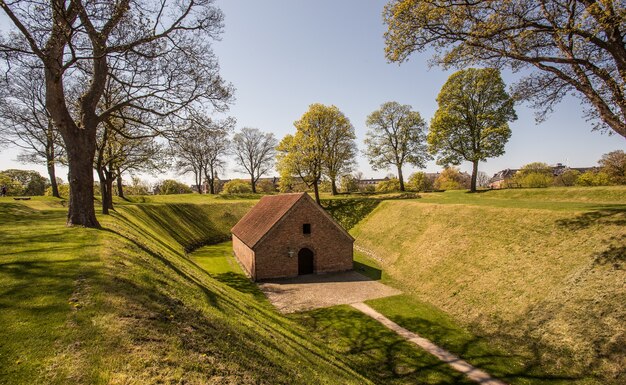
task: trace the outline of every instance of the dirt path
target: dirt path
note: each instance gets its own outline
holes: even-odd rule
[[[505,385],[507,384],[492,377],[487,373],[474,367],[457,356],[439,347],[428,340],[398,325],[364,303],[352,303],[351,306],[380,322],[382,324],[399,335],[405,338],[449,365],[454,369],[466,375],[469,379],[477,382],[483,385]]]
[[[277,309],[283,313],[289,313],[358,302],[400,294],[400,291],[364,276],[356,271],[315,275],[305,275],[294,278],[263,282],[258,283],[259,287]]]

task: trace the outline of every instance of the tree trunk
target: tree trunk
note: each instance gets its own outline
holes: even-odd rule
[[[107,176],[106,181],[106,189],[107,193],[106,200],[107,214],[108,210],[112,210],[113,208],[113,184],[115,179],[112,172],[107,172],[106,175]]]
[[[47,169],[50,180],[51,187],[52,191],[52,195],[57,198],[60,198],[57,181],[56,178],[56,173],[55,168],[54,159],[48,159],[47,162]]]
[[[215,179],[213,178],[208,180],[210,193],[212,195],[216,194],[215,193]]]
[[[109,209],[108,204],[108,196],[107,189],[108,191],[107,183],[105,175],[105,171],[98,167],[97,172],[99,179],[100,184],[101,206],[102,214],[107,215],[109,214],[108,209]]]
[[[471,181],[470,192],[476,192],[476,187],[478,168],[478,161],[474,161],[473,164],[473,168],[472,172]]]
[[[401,166],[398,166],[397,168],[398,174],[398,178],[400,187],[400,191],[404,192],[405,191],[405,187],[404,184],[402,171]]]
[[[331,178],[331,195],[335,196],[336,195],[338,194],[336,182],[337,181],[333,178]]]
[[[121,174],[118,169],[117,175],[117,179],[116,177],[117,183],[117,188],[118,196],[123,199],[125,199],[123,187],[123,182]]]
[[[251,183],[252,193],[256,193],[256,181],[253,173],[250,174],[251,178]]]
[[[95,140],[90,140],[90,136],[85,130],[74,133],[69,141],[67,136],[64,138],[68,157],[68,165],[69,171],[68,176],[70,189],[69,196],[69,207],[67,221],[68,226],[76,225],[94,228],[99,228],[100,225],[96,218],[94,204],[94,189],[93,166],[95,151]]]
[[[317,204],[321,206],[321,202],[320,198],[318,185],[318,181],[316,179],[313,184],[314,189],[315,199],[317,203]]]

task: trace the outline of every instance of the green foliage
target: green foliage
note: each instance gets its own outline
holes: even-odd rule
[[[147,195],[151,193],[150,185],[146,181],[142,181],[139,177],[133,176],[131,179],[131,185],[124,185],[124,191],[126,195]]]
[[[396,102],[387,102],[381,105],[380,109],[373,112],[368,116],[366,123],[369,129],[366,134],[365,142],[366,146],[365,153],[373,170],[386,169],[392,166],[398,170],[401,188],[404,189],[404,182],[401,172],[403,166],[407,163],[419,168],[424,168],[426,161],[431,159],[426,149],[425,141],[426,123],[417,111],[412,111],[410,105],[401,105]]]
[[[45,194],[45,191],[48,184],[48,179],[39,174],[38,172],[30,170],[11,169],[0,172],[0,186],[4,185],[7,189],[7,195],[12,195],[17,196],[17,195],[40,196]]]
[[[295,135],[286,135],[278,146],[277,167],[282,181],[284,181],[281,191],[286,191],[293,187],[289,181],[298,176],[307,186],[312,187],[317,186],[323,175],[335,182],[340,174],[349,170],[353,163],[356,153],[355,136],[354,129],[348,118],[335,106],[326,106],[322,104],[316,103],[309,106],[309,110],[294,124],[296,131]],[[318,195],[315,200],[319,200]]]
[[[434,181],[430,178],[423,172],[414,172],[409,178],[408,183],[409,189],[417,191],[431,191],[434,187]]]
[[[581,173],[578,170],[568,169],[556,177],[554,183],[558,186],[572,186],[576,185],[577,180]]]
[[[611,184],[609,175],[603,171],[599,171],[589,170],[579,176],[576,182],[576,186],[607,186]]]
[[[358,180],[355,176],[347,174],[341,177],[340,185],[343,192],[347,192],[347,193],[359,191]]]
[[[69,196],[69,184],[61,183],[57,185],[59,194],[62,198],[68,198]],[[44,196],[51,196],[53,195],[51,186],[47,186]]]
[[[221,194],[244,194],[251,193],[252,191],[251,187],[249,182],[239,179],[234,179],[224,184]]]
[[[396,192],[401,191],[399,179],[395,178],[390,178],[390,179],[382,181],[376,184],[375,189],[376,192],[385,193]]]
[[[616,150],[603,155],[599,162],[603,172],[607,175],[609,179],[612,184],[622,185],[626,184],[626,153],[622,150]]]
[[[155,186],[155,190],[156,190],[158,194],[164,195],[175,194],[185,194],[192,193],[192,189],[187,185],[171,179],[167,179],[157,183]]]
[[[437,163],[445,166],[450,164],[458,165],[463,161],[468,161],[474,163],[476,174],[478,162],[484,161],[488,158],[504,155],[504,147],[511,135],[508,123],[517,119],[513,106],[514,101],[506,92],[504,83],[501,78],[499,70],[491,68],[478,69],[470,68],[453,73],[443,86],[437,98],[438,108],[431,122],[430,129],[427,139],[430,153],[438,155]],[[472,183],[471,190],[476,191],[476,185]]]
[[[457,167],[447,167],[442,171],[434,182],[434,188],[438,190],[456,190],[465,189],[469,188],[470,181],[468,176],[460,171]]]
[[[256,186],[259,191],[267,194],[276,192],[276,189],[273,183],[269,180],[264,179],[259,181]]]
[[[513,177],[511,182],[521,187],[532,188],[543,188],[551,186],[555,183],[555,179],[551,167],[545,163],[539,162],[534,162],[523,166]]]

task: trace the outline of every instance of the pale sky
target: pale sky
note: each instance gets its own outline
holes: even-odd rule
[[[254,127],[275,134],[278,140],[295,131],[293,124],[312,103],[334,104],[350,119],[355,128],[359,150],[363,151],[367,116],[384,102],[393,101],[410,105],[429,123],[437,107],[436,96],[452,71],[446,72],[437,67],[429,68],[427,61],[431,57],[428,53],[413,55],[408,62],[400,65],[388,63],[384,56],[384,27],[381,14],[386,1],[376,0],[365,2],[361,0],[319,0],[314,2],[301,0],[216,0],[225,15],[225,31],[220,42],[215,43],[214,48],[220,63],[222,76],[236,87],[236,101],[227,114],[237,119],[237,128]],[[510,124],[513,134],[506,146],[506,154],[480,164],[479,169],[491,175],[504,168],[517,168],[530,162],[563,163],[575,167],[594,166],[602,154],[618,149],[626,149],[626,140],[619,136],[593,132],[583,117],[579,100],[572,97],[561,103],[547,121],[536,126],[532,110],[523,105],[516,106],[518,120]],[[11,168],[36,169],[45,175],[45,166],[23,165],[14,161],[17,151],[3,148],[0,152],[0,170]],[[367,177],[382,177],[389,171],[372,171],[366,159],[359,154],[358,168]],[[231,160],[226,177],[236,177],[235,164]],[[437,172],[442,168],[431,161],[425,171]],[[191,183],[192,176],[182,177],[170,172],[170,176]],[[504,72],[503,79],[510,85],[515,76]],[[406,167],[403,174],[407,177],[417,169]],[[8,20],[0,12],[0,22],[5,28]],[[472,166],[466,162],[460,169],[470,171]],[[66,181],[66,169],[57,173]]]

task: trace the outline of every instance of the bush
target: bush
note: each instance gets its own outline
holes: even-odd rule
[[[221,194],[242,194],[251,193],[251,186],[249,182],[239,179],[234,179],[224,184]]]
[[[603,172],[608,176],[610,183],[615,184],[626,184],[626,153],[622,150],[616,150],[603,155],[599,162]]]
[[[57,184],[59,195],[64,198],[68,198],[69,196],[69,184],[65,184],[61,183],[62,184]],[[45,192],[46,197],[47,196],[52,196],[52,187],[48,186]]]
[[[155,187],[156,193],[161,195],[180,194],[192,193],[192,189],[188,186],[175,180],[168,179],[158,183]]]
[[[562,186],[574,186],[576,183],[581,173],[579,171],[570,169],[565,171],[561,174],[555,178],[555,185]]]
[[[270,180],[265,179],[258,182],[257,183],[256,188],[257,186],[257,191],[264,193],[268,193],[267,194],[276,192],[276,189],[274,185]]]
[[[28,196],[44,195],[48,183],[48,179],[44,177],[36,171],[28,170],[11,169],[0,172],[0,186],[5,186],[7,190],[7,195],[17,196],[18,195],[30,195]]]
[[[409,189],[417,191],[429,191],[434,188],[432,180],[423,172],[416,172],[411,174],[408,181],[408,185]]]
[[[602,171],[599,172],[590,170],[580,175],[576,181],[576,185],[581,186],[605,186],[610,184],[610,179],[609,175]]]
[[[522,187],[531,188],[544,188],[550,186],[554,183],[554,177],[550,174],[543,173],[539,172],[529,172],[514,178],[517,183]]]
[[[392,178],[387,180],[379,182],[380,183],[376,184],[375,191],[380,193],[384,193],[395,192],[400,191],[400,184],[399,179],[395,178]]]
[[[442,172],[437,178],[434,183],[435,189],[440,190],[454,190],[469,189],[471,181],[471,177],[467,174],[461,173],[459,169],[455,167],[446,167]]]

